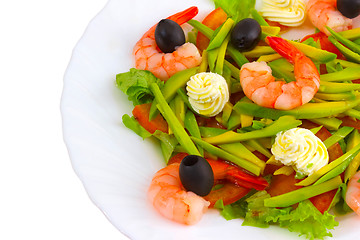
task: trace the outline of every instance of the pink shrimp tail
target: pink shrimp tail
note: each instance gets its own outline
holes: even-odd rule
[[[298,55],[304,55],[304,54],[291,44],[289,42],[282,38],[278,37],[269,37],[269,36],[265,39],[269,46],[273,49],[283,57],[289,61],[290,63],[294,64],[296,58],[300,56]]]
[[[172,20],[176,22],[180,25],[181,25],[185,23],[195,17],[198,13],[198,8],[195,6],[193,6],[185,10],[175,14],[167,18],[171,20]]]

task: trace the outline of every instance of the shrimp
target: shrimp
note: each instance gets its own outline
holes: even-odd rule
[[[202,58],[196,46],[191,43],[186,43],[181,46],[177,47],[175,51],[171,53],[163,53],[157,46],[155,39],[155,34],[156,24],[146,32],[136,44],[133,50],[133,53],[135,57],[135,68],[143,70],[148,70],[154,74],[158,78],[165,81],[177,72],[190,68],[198,66],[201,62]],[[183,11],[173,15],[167,18],[176,22],[180,25],[193,18],[198,12],[198,7],[191,7]]]
[[[189,154],[183,153],[179,153],[179,155],[170,160],[170,164],[157,172],[153,178],[148,191],[148,198],[158,212],[165,217],[171,220],[188,225],[192,225],[198,222],[209,207],[214,206],[214,201],[206,201],[204,198],[210,197],[211,193],[203,198],[192,192],[184,190],[179,175],[179,168],[181,160]],[[222,161],[207,159],[214,173],[214,182],[225,180],[236,185],[240,188],[238,191],[233,190],[233,194],[243,194],[240,198],[247,194],[247,189],[253,188],[260,191],[268,187],[268,183],[264,178],[251,175],[247,173],[235,166]],[[227,201],[231,201],[229,198]]]
[[[158,171],[153,178],[148,191],[148,197],[151,202],[157,211],[168,219],[181,223],[192,225],[200,221],[202,217],[203,213],[205,213],[210,203],[201,197],[190,191],[183,190],[179,174],[179,163],[173,163]]]
[[[312,61],[287,41],[278,37],[267,37],[266,40],[270,46],[291,63],[294,64],[294,73],[296,81],[288,83],[281,81],[276,81],[272,74],[271,68],[264,62],[257,62],[247,63],[242,66],[240,72],[240,82],[244,92],[247,97],[257,104],[264,107],[285,110],[293,109],[310,101],[318,90],[320,85],[320,74]]]
[[[306,6],[308,16],[313,25],[323,32],[327,35],[331,35],[325,26],[327,26],[337,32],[348,30],[352,25],[352,20],[344,16],[337,10],[336,6],[337,0],[309,0]]]
[[[355,212],[360,216],[360,181],[359,183],[360,175],[360,171],[358,171],[350,180],[347,186],[347,192],[346,190],[345,200],[348,206]]]

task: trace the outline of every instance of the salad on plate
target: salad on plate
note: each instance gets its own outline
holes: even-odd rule
[[[226,220],[242,218],[242,225],[262,228],[277,225],[311,239],[321,239],[332,235],[331,230],[338,226],[337,216],[354,212],[360,215],[360,91],[360,28],[356,25],[360,14],[360,1],[338,0],[245,0],[241,1],[225,0],[214,0],[215,8],[200,21],[193,19],[201,10],[194,6],[160,20],[144,34],[135,45],[133,51],[135,66],[127,72],[117,74],[116,86],[127,95],[134,106],[131,116],[125,114],[122,118],[124,125],[143,138],[157,139],[163,155],[164,167],[154,174],[146,195],[156,211],[167,219],[190,226],[198,223],[209,208],[217,209]],[[291,40],[287,39],[287,32],[307,25],[312,25],[314,33]]]

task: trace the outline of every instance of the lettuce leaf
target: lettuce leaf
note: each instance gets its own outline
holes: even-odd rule
[[[244,218],[244,208],[246,208],[245,213],[245,217],[242,225],[247,226],[252,226],[266,228],[273,224],[277,224],[281,227],[287,228],[290,232],[296,232],[300,235],[304,235],[309,239],[322,239],[327,236],[332,236],[332,234],[328,231],[338,225],[333,216],[327,212],[321,214],[309,200],[303,201],[299,203],[297,208],[293,209],[292,207],[284,208],[270,208],[264,206],[264,200],[271,196],[265,191],[260,191],[245,200],[239,201],[233,204],[221,207],[221,214],[227,219],[240,218]]]
[[[121,73],[116,75],[116,83],[117,87],[127,95],[129,100],[133,102],[134,106],[140,104],[152,102],[154,98],[153,94],[150,89],[150,84],[154,83],[158,84],[160,89],[161,89],[164,83],[153,75],[150,71],[143,70],[139,70],[132,67],[129,72]]]
[[[238,22],[243,19],[249,17],[250,13],[250,10],[255,7],[255,0],[243,0],[239,1],[229,0],[214,0],[215,6],[216,8],[221,7],[227,14],[230,17],[236,22]]]
[[[168,162],[178,142],[174,135],[170,135],[159,130],[156,130],[153,134],[149,133],[146,129],[142,127],[138,121],[132,116],[131,118],[128,114],[124,114],[122,117],[123,124],[128,128],[132,130],[138,135],[144,139],[153,136],[157,138],[160,142],[160,146],[166,163]]]

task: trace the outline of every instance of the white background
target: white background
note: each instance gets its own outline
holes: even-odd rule
[[[127,238],[114,228],[102,213],[89,199],[80,181],[73,171],[62,136],[60,101],[63,84],[63,76],[75,45],[80,38],[89,22],[105,5],[108,0],[35,0],[29,1],[23,0],[5,1],[0,2],[0,134],[0,239],[41,239],[91,239],[122,240]]]

